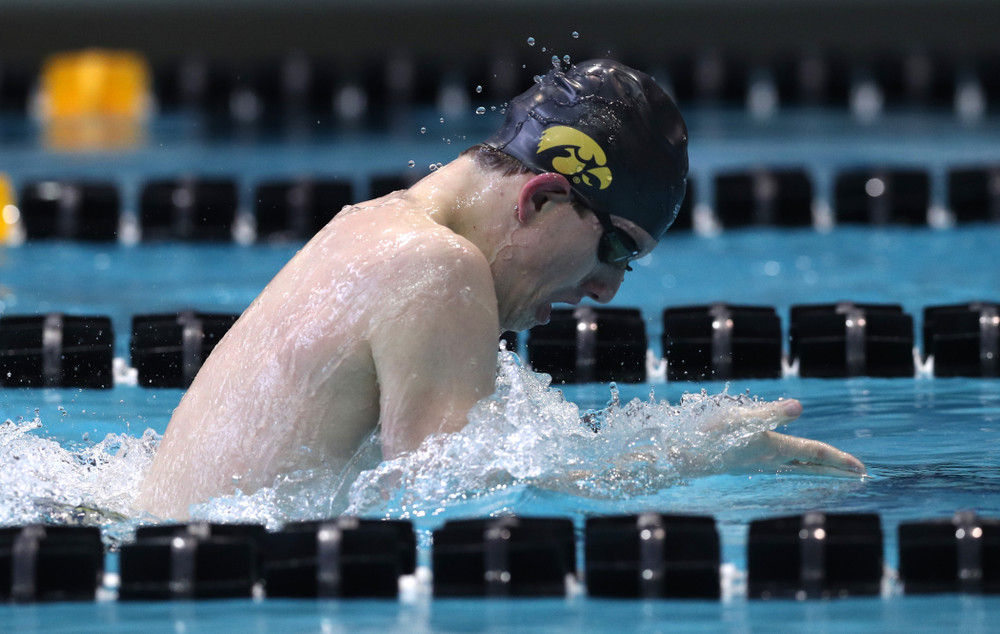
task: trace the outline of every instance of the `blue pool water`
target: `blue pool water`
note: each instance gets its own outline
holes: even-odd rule
[[[802,399],[806,413],[785,431],[829,442],[860,457],[871,471],[868,480],[772,475],[703,477],[629,499],[589,500],[522,486],[492,492],[416,522],[425,532],[446,519],[503,510],[538,515],[582,516],[649,509],[712,515],[719,523],[725,564],[734,571],[736,595],[723,602],[646,602],[594,600],[581,595],[564,600],[491,601],[410,599],[397,601],[235,601],[122,604],[111,602],[0,607],[2,631],[446,631],[621,631],[769,631],[807,628],[830,632],[883,631],[996,631],[1000,624],[1000,599],[961,596],[903,597],[802,602],[753,602],[738,595],[749,520],[812,510],[874,512],[882,518],[887,566],[897,566],[895,527],[902,521],[946,517],[968,507],[987,517],[1000,517],[1000,383],[995,379],[938,379],[925,374],[912,378],[734,380],[729,383],[669,383],[654,376],[644,384],[619,384],[622,399],[657,397],[675,402],[688,391],[748,393],[767,399],[790,397]],[[670,234],[650,258],[636,266],[613,305],[639,308],[645,318],[651,349],[659,356],[662,309],[718,301],[775,306],[786,330],[791,305],[845,300],[899,304],[914,317],[918,347],[924,306],[1000,298],[1000,227],[980,225],[944,229],[835,227],[832,231],[749,229],[710,235]],[[296,245],[90,245],[42,243],[0,250],[0,311],[8,315],[50,311],[110,315],[116,330],[116,356],[127,360],[131,315],[191,308],[206,311],[240,312],[295,251]],[[711,119],[692,121],[692,139],[701,130],[705,142],[692,153],[692,169],[703,179],[730,164],[803,162],[822,180],[838,165],[873,160],[923,161],[937,171],[955,163],[1000,159],[993,127],[969,131],[955,123],[897,119],[878,131],[834,125],[815,135],[803,121],[786,123],[783,146],[747,120],[745,129],[726,119],[718,130]],[[177,174],[182,168],[238,174],[248,186],[261,176],[315,171],[316,161],[332,157],[325,173],[345,171],[359,179],[366,172],[401,168],[375,156],[369,144],[354,138],[274,151],[262,144],[195,145],[168,133],[160,157],[153,144],[131,156],[112,155],[100,165],[84,156],[52,156],[16,146],[0,168],[17,180],[68,173],[104,175],[135,189],[145,175]],[[42,427],[30,433],[74,447],[96,442],[109,433],[139,437],[147,427],[162,433],[182,391],[119,385],[109,391],[69,389],[0,389],[0,420],[39,419]],[[453,151],[442,141],[429,146],[412,130],[391,145],[395,159],[446,160]],[[604,406],[610,397],[608,385],[565,386],[566,397],[586,408]],[[955,142],[943,145],[935,136],[943,128]],[[911,134],[887,134],[894,126]],[[350,151],[360,158],[348,167]]]

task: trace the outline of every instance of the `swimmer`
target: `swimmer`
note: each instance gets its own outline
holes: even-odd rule
[[[274,484],[276,477],[302,470],[346,466],[365,441],[377,433],[383,460],[416,449],[428,435],[462,430],[472,405],[493,393],[499,334],[548,322],[553,303],[610,302],[632,261],[650,252],[675,218],[687,187],[687,129],[675,105],[648,75],[606,59],[551,72],[510,104],[501,130],[406,190],[345,208],[294,256],[258,296],[213,351],[174,412],[136,503],[138,509],[163,519],[188,518],[190,505],[240,490],[246,493]],[[767,469],[863,475],[858,459],[816,441],[766,431],[725,460],[729,470]],[[788,423],[802,411],[796,400],[763,404],[746,414]]]

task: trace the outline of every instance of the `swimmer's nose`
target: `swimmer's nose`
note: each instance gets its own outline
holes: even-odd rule
[[[607,266],[602,266],[583,282],[582,288],[587,295],[595,301],[599,303],[608,303],[614,298],[618,291],[623,280],[625,271]]]

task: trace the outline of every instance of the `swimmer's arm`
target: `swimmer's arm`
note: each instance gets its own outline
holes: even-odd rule
[[[866,475],[867,471],[863,463],[855,457],[832,446],[822,442],[774,432],[764,432],[756,437],[746,446],[726,453],[725,460],[727,467],[734,471],[783,472],[848,477]]]
[[[755,436],[748,445],[726,452],[723,456],[723,471],[731,473],[785,473],[847,477],[858,477],[867,474],[865,466],[856,458],[825,443],[774,432],[763,432]],[[583,470],[562,474],[547,474],[541,477],[531,479],[531,483],[537,487],[562,493],[587,496],[592,494],[590,489],[581,487],[579,482],[591,475]],[[656,456],[650,455],[633,454],[629,456],[630,462],[656,462]]]
[[[499,325],[495,295],[488,265],[480,254],[458,254],[458,259],[469,258],[468,262],[456,262],[454,253],[446,254],[448,272],[435,291],[428,294],[412,293],[409,309],[398,317],[382,324],[373,332],[372,347],[380,393],[380,417],[383,456],[387,459],[417,448],[427,435],[459,431],[466,425],[468,412],[477,401],[492,394],[495,388]]]
[[[866,468],[860,460],[825,443],[770,431],[753,434],[749,443],[724,453],[721,471],[733,473],[776,473],[780,472],[847,477],[858,477],[866,474]],[[755,407],[744,409],[738,417],[706,421],[707,426],[729,427],[734,430],[744,426],[752,420],[758,423],[762,420],[779,425],[791,422],[801,414],[801,405],[797,400],[788,400],[762,403]],[[586,469],[559,474],[548,474],[531,480],[532,484],[541,488],[576,495],[591,495],[591,489],[579,486],[590,474]],[[658,462],[658,456],[639,452],[623,457],[625,463]],[[707,473],[718,473],[720,469],[714,467]]]
[[[726,470],[733,472],[789,472],[807,474],[846,476],[866,475],[867,471],[863,463],[855,457],[832,446],[822,442],[775,432],[767,431],[755,435],[748,444],[726,452],[723,457]],[[785,424],[797,418],[801,412],[801,406],[795,399],[767,403],[746,412],[746,416],[765,418],[780,424]]]

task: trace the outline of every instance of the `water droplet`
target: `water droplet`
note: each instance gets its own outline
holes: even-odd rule
[[[534,46],[535,44],[535,39],[532,37],[528,37],[527,40],[527,44],[530,46]]]
[[[542,52],[546,52],[547,51],[547,47],[542,47]]]
[[[542,76],[540,75],[535,75],[533,78],[534,83],[541,83],[542,80]]]
[[[563,56],[563,62],[568,65],[569,64],[571,63],[571,58],[569,54]]]
[[[432,162],[429,166],[430,171],[434,171],[437,169],[437,165],[433,163]]]
[[[440,118],[439,122],[443,124],[445,121],[444,117]]]
[[[421,127],[420,129],[420,133],[423,134],[427,133],[426,132],[426,127]]]
[[[496,106],[491,106],[490,108],[491,112],[495,112],[497,110]]]
[[[557,55],[553,55],[551,59],[552,64],[554,68],[558,69],[561,68],[559,57]]]
[[[475,91],[477,94],[481,94],[483,90],[483,88],[481,85],[477,85]]]
[[[485,107],[479,106],[475,111],[477,115],[480,115],[485,114],[486,110]]]
[[[572,34],[571,34],[574,39],[578,39],[579,38],[579,34],[577,31],[573,31]]]
[[[413,168],[415,167],[415,161],[413,160],[409,160],[408,163],[408,167]]]

